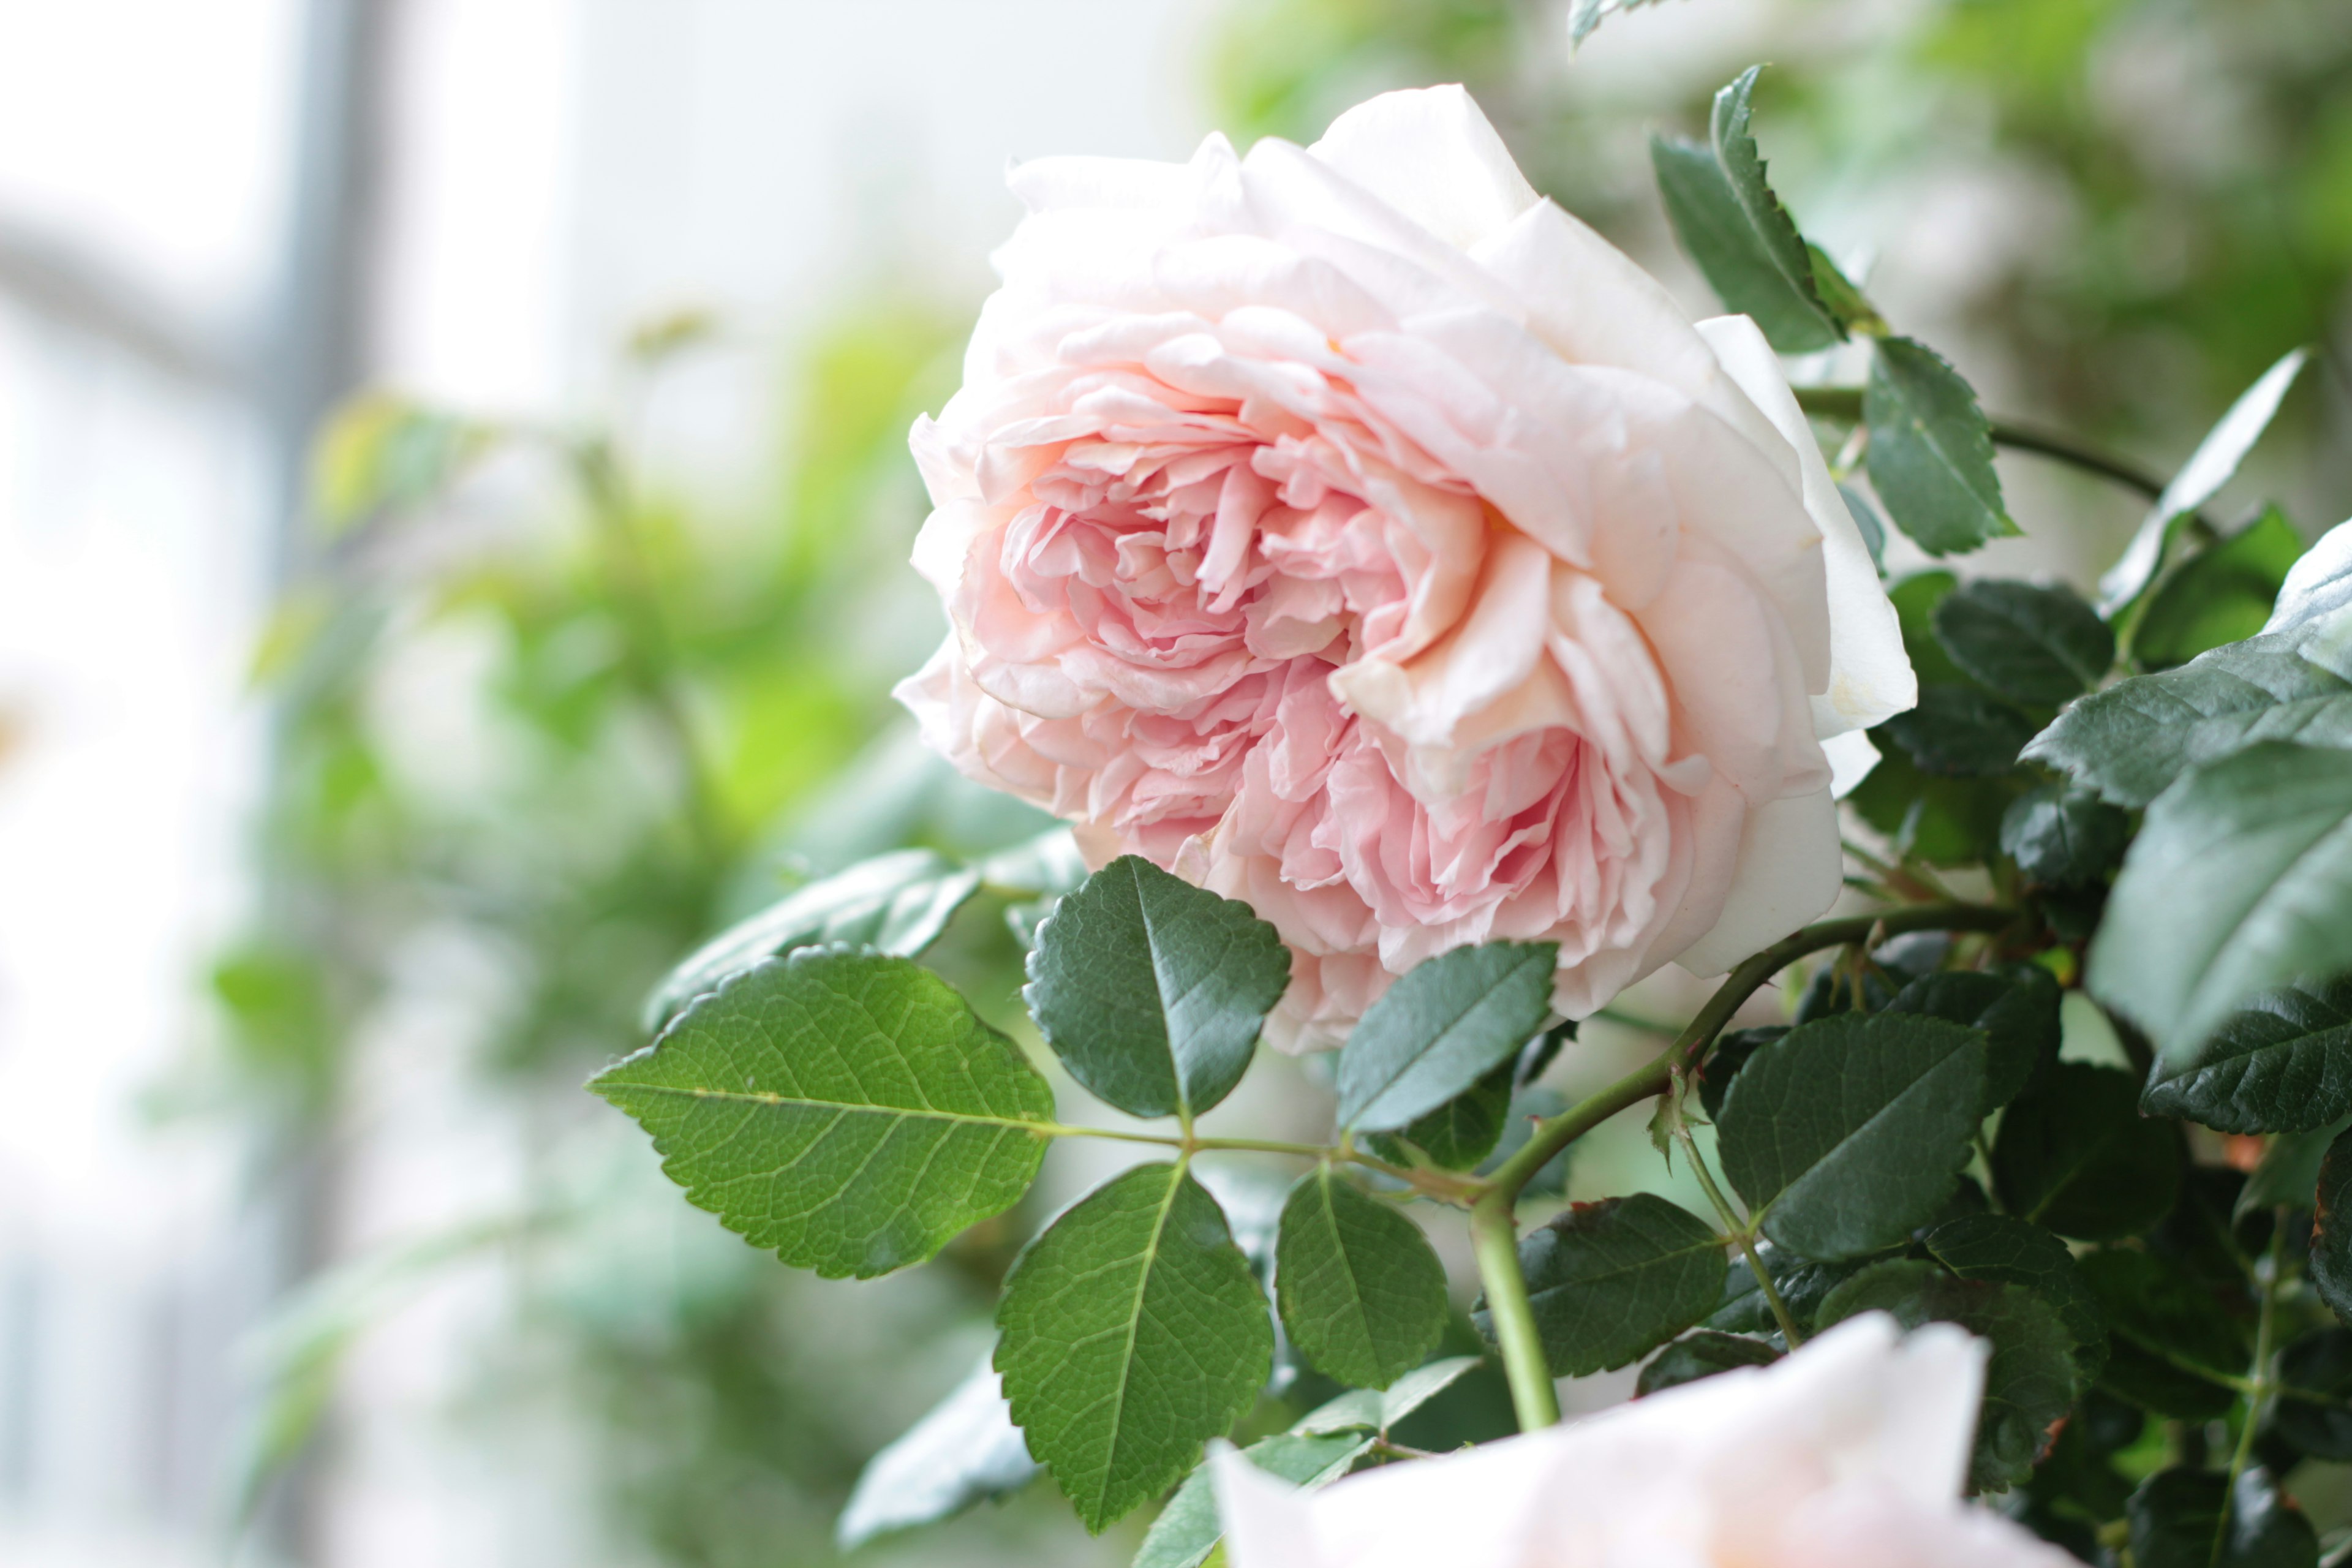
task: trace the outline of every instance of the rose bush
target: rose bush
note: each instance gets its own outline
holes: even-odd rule
[[[1711,974],[1822,912],[1841,886],[1829,739],[1866,766],[1861,730],[1912,705],[1916,683],[1876,572],[1767,342],[1745,316],[1693,323],[1652,278],[1528,184],[1467,94],[1444,88],[1385,95],[1348,112],[1310,149],[1268,138],[1244,157],[1213,135],[1189,164],[1049,157],[1011,174],[1029,214],[996,258],[1003,279],[971,342],[961,391],[912,438],[934,505],[916,555],[953,623],[937,656],[898,690],[930,743],[967,773],[1072,820],[1093,863],[1131,851],[1255,908],[1293,947],[1295,978],[1268,1037],[1294,1049],[1333,1045],[1396,973],[1456,945],[1510,937],[1559,943],[1555,1006],[1580,1017],[1669,960]]]
[[[1774,1366],[1726,1372],[1576,1422],[1447,1458],[1369,1471],[1315,1494],[1293,1490],[1228,1450],[1214,1466],[1231,1568],[2050,1568],[2074,1560],[2003,1519],[1959,1502],[1988,1348],[1953,1326],[1934,1323],[1903,1338],[1890,1317],[1872,1312],[1840,1325]]]

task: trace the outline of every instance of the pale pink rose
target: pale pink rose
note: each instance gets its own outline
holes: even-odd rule
[[[1059,157],[1017,166],[1010,181],[1030,213],[995,259],[1004,283],[982,311],[959,393],[912,439],[934,506],[915,557],[948,604],[951,635],[898,695],[961,770],[1072,820],[1092,861],[1131,850],[1254,907],[1293,946],[1295,982],[1268,1033],[1293,1048],[1331,1045],[1397,973],[1454,945],[1506,938],[1558,942],[1557,1007],[1580,1017],[1666,961],[1714,973],[1824,910],[1842,877],[1825,737],[1868,762],[1860,729],[1911,705],[1916,694],[1891,606],[1770,351],[1745,317],[1693,324],[1650,277],[1528,185],[1465,92],[1446,88],[1384,95],[1344,114],[1312,149],[1268,138],[1244,158],[1213,135],[1188,165]]]
[[[2003,1518],[1960,1501],[1988,1348],[1956,1327],[1935,1323],[1903,1338],[1892,1319],[1875,1312],[1845,1321],[1774,1366],[1731,1371],[1569,1424],[1447,1457],[1381,1467],[1311,1494],[1293,1489],[1226,1448],[1213,1459],[1231,1568],[2066,1568],[2075,1560]]]

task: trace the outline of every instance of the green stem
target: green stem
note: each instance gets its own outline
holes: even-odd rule
[[[2163,480],[2126,460],[2071,438],[2026,424],[2004,420],[1988,420],[1990,437],[1996,444],[2063,462],[2136,491],[2153,500],[2163,495]],[[1832,418],[1859,421],[1863,417],[1864,392],[1860,387],[1797,387],[1799,405],[1808,412]]]
[[[1741,1252],[1783,1334],[1787,1347],[1794,1351],[1804,1341],[1768,1268],[1758,1253],[1753,1226],[1738,1215],[1706,1165],[1687,1128],[1679,1128],[1676,1134],[1703,1192]]]
[[[2245,1415],[2228,1472],[2221,1509],[2209,1561],[2217,1565],[2221,1563],[2234,1504],[2236,1485],[2248,1464],[2265,1395],[2270,1392],[2269,1375],[2274,1330],[2274,1310],[2284,1260],[2283,1245],[2290,1212],[2283,1205],[2275,1213],[2272,1246],[2264,1267],[2259,1270],[2260,1297],[2257,1331]]]
[[[1490,1192],[1473,1207],[1470,1226],[1474,1250],[1496,1342],[1500,1350],[1520,1430],[1536,1431],[1558,1423],[1559,1416],[1557,1394],[1535,1321],[1525,1278],[1519,1263],[1512,1197],[1498,1188]]]

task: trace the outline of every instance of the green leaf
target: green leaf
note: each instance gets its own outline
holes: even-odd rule
[[[1839,1285],[1870,1265],[1873,1259],[1864,1258],[1822,1263],[1798,1258],[1767,1241],[1759,1244],[1759,1255],[1793,1321],[1803,1330],[1811,1327],[1822,1301]],[[1705,1328],[1738,1334],[1770,1337],[1779,1335],[1779,1324],[1755,1279],[1753,1269],[1745,1259],[1735,1258],[1729,1261],[1725,1279],[1724,1304],[1706,1320]]]
[[[1719,1037],[1705,1059],[1698,1075],[1699,1095],[1703,1112],[1710,1121],[1720,1120],[1724,1099],[1740,1068],[1765,1045],[1789,1033],[1785,1026],[1767,1026],[1730,1032]]]
[[[1570,11],[1570,28],[1571,49],[1580,45],[1610,16],[1652,4],[1655,0],[1573,0]]]
[[[2320,1297],[2339,1318],[2352,1322],[2352,1131],[2340,1133],[2329,1147],[2320,1165],[2313,1197],[2314,1226],[2310,1240],[2309,1274]]]
[[[1463,1355],[1439,1359],[1412,1370],[1385,1390],[1352,1389],[1326,1403],[1292,1426],[1291,1432],[1306,1434],[1338,1432],[1359,1428],[1385,1433],[1483,1363],[1481,1357]]]
[[[2024,755],[2055,768],[2121,807],[2145,807],[2190,767],[2221,760],[2263,741],[2292,741],[2338,749],[2352,749],[2352,683],[2303,656],[2305,633],[2276,633],[2210,651],[2173,671],[2127,679],[2074,703],[2028,746]]]
[[[1885,1310],[1909,1330],[1932,1321],[1956,1323],[1991,1344],[1970,1470],[1970,1489],[1980,1492],[2004,1489],[2024,1481],[2080,1394],[2072,1336],[2055,1307],[2036,1291],[2018,1284],[1954,1278],[1930,1262],[1892,1259],[1864,1269],[1833,1291],[1820,1310],[1822,1328],[1865,1310]]]
[[[1902,849],[1936,866],[1959,866],[1983,861],[1997,848],[2003,815],[2014,794],[2006,781],[1939,777],[1922,773],[1883,725],[1870,734],[1883,759],[1847,798],[1864,818]]]
[[[1435,1165],[1451,1171],[1475,1168],[1495,1152],[1505,1131],[1519,1064],[1516,1057],[1493,1069],[1459,1095],[1417,1119],[1397,1134],[1368,1134],[1363,1143],[1376,1154],[1398,1163],[1411,1163],[1402,1145],[1409,1143],[1418,1149]]]
[[[835,1526],[836,1545],[845,1553],[876,1537],[945,1519],[982,1501],[1005,1497],[1027,1485],[1040,1472],[1003,1399],[996,1373],[983,1364],[907,1432],[874,1456],[864,1469]]]
[[[1638,1398],[1738,1368],[1766,1365],[1780,1359],[1782,1353],[1762,1340],[1701,1329],[1672,1342],[1643,1368],[1634,1389]]]
[[[2275,1432],[2305,1455],[2335,1462],[2352,1461],[2352,1331],[2325,1327],[2302,1336],[2282,1352],[2277,1368],[2280,1382],[2301,1394],[2281,1398],[2273,1405],[2272,1419]]]
[[[1874,566],[1884,574],[1885,526],[1876,510],[1855,486],[1841,481],[1836,487],[1870,554]]]
[[[1988,424],[1969,384],[1939,355],[1912,339],[1891,337],[1878,340],[1864,393],[1864,414],[1869,435],[1867,466],[1873,487],[1895,524],[1927,552],[1939,555],[1971,551],[1990,540],[2021,532],[2006,513]]]
[[[1876,308],[1823,250],[1809,242],[1806,247],[1816,292],[1830,315],[1846,331],[1878,335],[1887,331],[1887,324]],[[1880,561],[1876,521],[1874,517],[1865,523],[1857,517],[1874,563]],[[1847,499],[1851,506],[1855,497],[1848,490]]]
[[[1190,1474],[1151,1526],[1134,1562],[1134,1568],[1196,1568],[1206,1561],[1223,1535],[1213,1476],[1205,1466]],[[1265,1472],[1307,1489],[1317,1489],[1342,1477],[1373,1447],[1373,1438],[1359,1435],[1312,1436],[1283,1434],[1263,1439],[1242,1449],[1242,1455]]]
[[[1990,1167],[1997,1192],[2006,1211],[2078,1240],[2116,1240],[2145,1231],[2169,1212],[2179,1187],[2181,1155],[2176,1130],[2139,1114],[2137,1085],[2123,1069],[2062,1060],[2047,1069],[2005,1113],[1991,1152]]]
[[[2216,647],[2252,637],[2264,630],[2279,591],[2305,547],[2302,538],[2277,508],[2271,506],[2250,526],[2188,558],[2166,576],[2131,626],[2130,649],[2134,661],[2152,671],[2173,668]]]
[[[1097,1532],[1178,1479],[1197,1461],[1203,1442],[1226,1432],[1255,1401],[1271,1366],[1274,1334],[1264,1297],[1218,1206],[1180,1164],[1153,1163],[1125,1172],[1068,1209],[1024,1251],[1008,1277],[996,1321],[1003,1335],[994,1358],[1016,1421],[1088,1529]]]
[[[656,1029],[687,1003],[761,961],[803,947],[838,943],[868,946],[887,953],[913,958],[937,938],[955,911],[980,888],[980,874],[929,850],[918,848],[885,854],[810,884],[719,934],[680,963],[647,997],[641,1023],[648,1030]]]
[[[2132,1495],[2127,1505],[2128,1540],[2133,1568],[2315,1568],[2319,1562],[2318,1540],[2311,1523],[2281,1492],[2262,1466],[2251,1466],[2239,1475],[2234,1489],[2224,1475],[2186,1468],[2167,1469],[2149,1477]]]
[[[2335,751],[2267,741],[2223,760],[2192,769],[2151,805],[2123,867],[2088,957],[2085,984],[2095,997],[2141,1024],[2166,1056],[2185,1060],[2230,1015],[2262,992],[2306,977],[2352,971],[2352,760]]]
[[[1024,994],[1043,1036],[1078,1081],[1108,1103],[1135,1116],[1198,1115],[1223,1100],[1248,1067],[1264,1019],[1289,982],[1289,953],[1272,926],[1256,919],[1246,905],[1195,887],[1130,854],[1113,860],[1061,901],[1039,930]]]
[[[1989,1280],[2030,1288],[2050,1302],[2065,1326],[2084,1387],[2095,1379],[2105,1360],[2107,1337],[2105,1316],[2065,1244],[2051,1232],[2012,1216],[1984,1214],[1952,1219],[1936,1226],[1920,1238],[1923,1249],[1958,1279]]]
[[[1824,1260],[1855,1257],[1899,1244],[1943,1202],[1967,1162],[1985,1089],[1986,1035],[1924,1016],[1843,1014],[1807,1024],[1760,1048],[1732,1082],[1718,1125],[1723,1173],[1762,1220],[1763,1234],[1792,1252]]]
[[[2180,1419],[2208,1419],[2225,1415],[2236,1401],[2233,1390],[2216,1380],[2242,1376],[2249,1356],[2242,1334],[2210,1291],[2170,1260],[2147,1252],[2117,1249],[2093,1252],[2077,1260],[2079,1273],[2107,1317],[2110,1353],[2100,1382],[2114,1394],[2157,1415]]]
[[[2276,363],[2242,395],[2209,434],[2159,497],[2123,556],[2100,581],[2101,608],[2110,614],[2137,598],[2158,575],[2174,520],[2204,505],[2230,479],[2265,430],[2308,355],[2306,350],[2297,347]]]
[[[2250,1173],[2234,1207],[2233,1221],[2282,1205],[2306,1210],[2313,1207],[2317,1179],[2327,1151],[2336,1138],[2352,1126],[2352,1116],[2347,1116],[2308,1131],[2273,1135],[2253,1171]]]
[[[1518,1253],[1548,1363],[1555,1376],[1582,1376],[1627,1365],[1706,1317],[1721,1300],[1724,1284],[1724,1245],[1710,1225],[1655,1194],[1637,1194],[1573,1206],[1521,1238]],[[1492,1333],[1484,1308],[1473,1314],[1482,1332]]]
[[[2068,587],[1984,579],[1966,584],[1947,595],[1935,608],[1934,631],[1956,665],[1972,679],[2003,697],[2029,706],[2055,707],[2098,685],[2114,665],[2116,636],[2096,612]]]
[[[1986,1032],[1985,1093],[1980,1114],[1988,1115],[2020,1094],[2039,1067],[2056,1058],[2061,1042],[2061,991],[2054,978],[2036,965],[2017,965],[2010,973],[1947,972],[1929,974],[1906,985],[1885,1008],[1885,1012],[1926,1015]]]
[[[673,1182],[748,1241],[828,1278],[868,1278],[928,1258],[958,1232],[1017,1203],[1037,1175],[1055,1109],[1051,1089],[1008,1039],[981,1021],[947,983],[907,959],[835,949],[803,949],[738,974],[688,1007],[656,1043],[598,1074],[588,1087],[646,1127]]]
[[[324,532],[339,535],[380,512],[416,507],[435,499],[496,447],[502,435],[496,427],[477,424],[389,395],[367,392],[335,408],[313,445],[311,486],[312,510]]]
[[[2307,1131],[2352,1113],[2352,979],[2291,986],[2255,998],[2250,1005],[2225,1019],[2191,1065],[2162,1058],[2154,1065],[2142,1106],[2152,1114],[2191,1120],[2222,1131],[2242,1133]]]
[[[1447,1309],[1445,1271],[1417,1225],[1396,1208],[1367,1194],[1325,1164],[1308,1173],[1293,1187],[1282,1212],[1276,1269],[1276,1300],[1285,1328],[1295,1345],[1317,1369],[1343,1383],[1379,1390],[1419,1367],[1444,1332]]]
[[[1777,351],[1792,354],[1826,348],[1844,340],[1846,331],[1817,291],[1812,255],[1769,185],[1765,166],[1749,130],[1752,93],[1760,68],[1752,68],[1717,93],[1711,116],[1712,147],[1653,136],[1653,163],[1669,216],[1680,240],[1730,311],[1751,316]]]
[[[2050,784],[2035,789],[2012,803],[2003,816],[2000,831],[2001,851],[2011,857],[2030,883],[2044,886],[2079,886],[2099,882],[2119,863],[2130,836],[2130,820],[2124,811],[2099,799],[2095,793],[2065,784]]]
[[[1555,943],[1500,942],[1458,948],[1419,964],[1397,980],[1368,1010],[1341,1050],[1338,1066],[1339,1122],[1351,1131],[1400,1130],[1445,1103],[1516,1055],[1542,1027],[1549,1011],[1558,950]]]
[[[1883,722],[1873,733],[1889,738],[1927,774],[1951,777],[1988,777],[2005,773],[2016,765],[2021,751],[2036,736],[2032,719],[2000,698],[1972,686],[1923,685],[1916,706]]]

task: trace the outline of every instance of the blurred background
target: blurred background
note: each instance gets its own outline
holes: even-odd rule
[[[636,1044],[639,999],[696,940],[803,879],[899,844],[971,855],[1034,835],[1039,818],[960,784],[917,752],[886,692],[937,640],[938,611],[904,560],[925,508],[903,436],[945,394],[1013,205],[1006,160],[1063,151],[1181,159],[1209,129],[1310,141],[1336,110],[1388,86],[1467,81],[1542,187],[1663,274],[1697,314],[1715,309],[1671,243],[1648,174],[1650,131],[1697,132],[1716,86],[1768,59],[1757,126],[1783,196],[1900,325],[1949,353],[1994,410],[2071,429],[2167,473],[2248,381],[2298,342],[2324,351],[2224,510],[2274,497],[2310,537],[2352,510],[2352,0],[1662,0],[1612,18],[1572,54],[1563,5],[1496,0],[0,0],[0,1562],[28,1568],[254,1563],[322,1568],[776,1568],[833,1562],[832,1521],[865,1461],[974,1366],[1019,1225],[975,1233],[933,1268],[864,1285],[793,1276],[684,1205],[634,1126],[578,1091],[585,1074]],[[2011,510],[2029,531],[1979,564],[2090,579],[2137,521],[2132,498],[2008,457]],[[872,1563],[1121,1563],[1133,1534],[1093,1541],[1036,1489],[965,1521],[860,1549]],[[929,959],[1009,1024],[1021,957],[999,904],[968,906]],[[1597,1191],[1650,1180],[1638,1129],[1617,1129],[1571,1178]],[[1558,1075],[1604,1076],[1638,1026],[1593,1026]],[[1235,1114],[1280,1121],[1313,1085],[1272,1065]],[[1623,1005],[1636,1021],[1679,1005],[1671,980]]]

